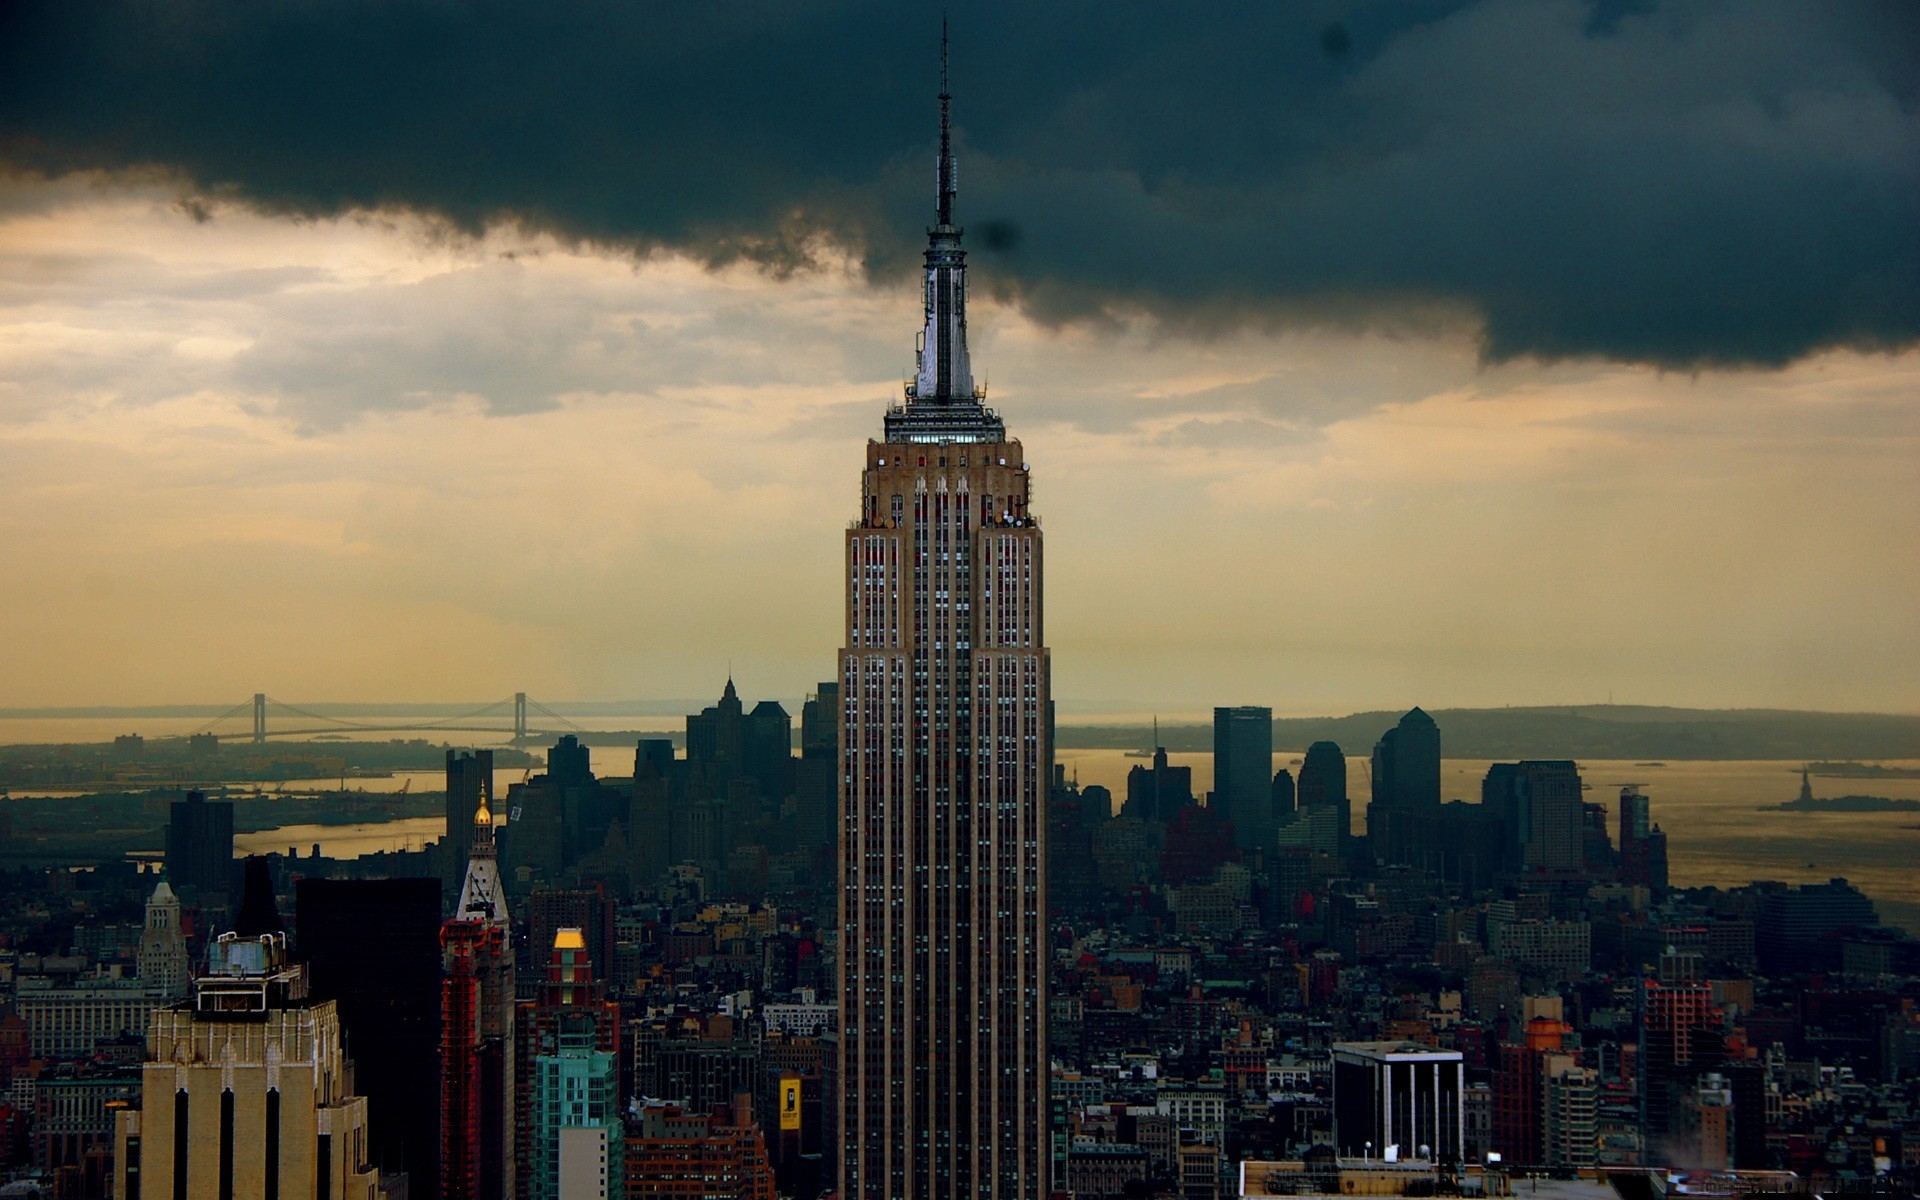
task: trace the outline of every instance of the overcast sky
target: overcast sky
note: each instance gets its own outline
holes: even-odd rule
[[[1282,711],[1588,701],[1920,711],[1920,11],[1905,3],[1108,3],[953,6],[961,217],[974,255],[973,362],[1030,458],[1048,545],[1048,636],[1065,711],[1193,711],[1214,703],[1267,703]],[[844,523],[856,513],[863,444],[910,368],[918,317],[913,275],[932,205],[937,26],[927,6],[890,3],[528,4],[331,0],[238,6],[214,3],[11,3],[0,15],[0,705],[333,699],[648,698],[715,694],[731,660],[745,694],[795,698],[833,670]]]

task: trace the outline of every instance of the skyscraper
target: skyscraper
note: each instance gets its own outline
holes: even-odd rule
[[[471,856],[457,907],[440,932],[446,978],[442,986],[441,1059],[441,1195],[446,1199],[507,1200],[515,1195],[513,1112],[515,1089],[515,992],[512,932],[499,877],[490,798],[484,795],[472,819]]]
[[[229,801],[208,801],[203,791],[189,791],[183,800],[172,802],[166,840],[166,873],[174,888],[191,900],[226,895],[233,884],[233,804]]]
[[[1171,766],[1166,749],[1156,744],[1150,766],[1136,765],[1129,770],[1127,781],[1127,793],[1122,815],[1138,820],[1163,824],[1171,823],[1183,808],[1194,803],[1192,791],[1192,768],[1187,766]]]
[[[561,928],[552,935],[549,967],[537,1001],[522,1005],[522,1031],[530,1075],[520,1100],[519,1136],[523,1194],[533,1200],[604,1200],[624,1191],[622,1156],[624,1144],[619,1097],[619,1012],[617,1004],[604,1000],[604,986],[595,981],[585,937],[579,928]]]
[[[1272,709],[1265,707],[1243,706],[1214,708],[1213,745],[1215,780],[1211,805],[1233,825],[1236,845],[1244,853],[1273,853]]]
[[[442,907],[441,880],[434,878],[328,880],[303,877],[295,887],[296,951],[307,967],[313,998],[335,1002],[349,1053],[353,1056],[355,1089],[367,1099],[369,1128],[367,1156],[381,1171],[406,1171],[409,1200],[431,1200],[439,1195],[439,1111],[436,1104],[442,979],[439,941]]]
[[[146,906],[144,926],[137,952],[137,971],[149,994],[170,1001],[186,998],[191,978],[189,954],[181,922],[181,905],[169,885],[163,879],[156,887]]]
[[[1506,842],[1502,856],[1507,868],[1529,871],[1570,872],[1582,868],[1583,787],[1576,763],[1565,760],[1534,760],[1491,764],[1482,784],[1482,801],[1502,824]]]
[[[1416,848],[1431,837],[1430,819],[1440,807],[1441,746],[1439,730],[1430,716],[1416,706],[1380,737],[1373,750],[1371,801],[1368,810],[1368,835],[1374,857],[1390,863],[1412,862]]]
[[[196,983],[193,1002],[155,1011],[148,1032],[140,1109],[123,1111],[116,1119],[115,1195],[207,1200],[259,1197],[263,1200],[375,1200],[378,1174],[366,1160],[367,1108],[365,1099],[351,1093],[351,1072],[335,1004],[308,998],[304,969],[288,960],[284,932],[250,935],[224,933],[209,947],[207,971]]]
[[[1651,819],[1650,800],[1635,784],[1621,788],[1619,816],[1619,878],[1621,882],[1646,886],[1658,892],[1665,889],[1668,881],[1666,835]]]
[[[1351,836],[1351,816],[1346,759],[1338,744],[1324,740],[1311,744],[1303,760],[1296,793],[1299,810],[1306,811],[1326,805],[1335,807],[1338,814],[1338,833],[1342,846]]]
[[[818,684],[814,695],[807,699],[802,710],[801,757],[797,767],[797,841],[806,848],[831,846],[835,840],[837,797],[839,686],[830,681]]]
[[[973,384],[966,342],[966,268],[961,229],[953,224],[954,183],[943,52],[937,216],[925,255],[925,323],[917,373],[867,449],[861,512],[846,534],[846,642],[840,654],[842,786],[840,1007],[840,1193],[849,1200],[943,1197],[1043,1197],[1048,1183],[1044,812],[1049,664],[1042,633],[1042,548],[1023,451]]]
[[[457,885],[462,878],[471,848],[472,817],[483,795],[491,796],[493,781],[493,753],[491,749],[457,751],[451,748],[446,751],[444,807],[446,830],[442,843],[443,871],[450,885]]]

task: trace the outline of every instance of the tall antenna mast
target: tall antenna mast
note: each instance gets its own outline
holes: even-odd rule
[[[952,202],[957,189],[955,164],[951,149],[950,127],[949,56],[949,38],[947,17],[943,9],[941,53],[940,129],[940,150],[938,180],[938,224],[946,227],[952,225]]]

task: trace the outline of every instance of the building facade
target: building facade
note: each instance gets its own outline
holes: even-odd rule
[[[334,1003],[308,999],[304,969],[288,961],[284,933],[247,937],[229,933],[210,946],[208,972],[196,983],[194,1003],[153,1013],[139,1109],[123,1111],[116,1126],[115,1195],[195,1200],[308,1200],[375,1200],[379,1176],[368,1163],[366,1101],[350,1091],[351,1074]]]
[[[296,950],[307,966],[311,995],[336,1004],[355,1066],[354,1087],[367,1100],[371,1160],[384,1170],[404,1169],[408,1178],[408,1200],[432,1200],[439,1195],[438,1057],[440,1042],[442,888],[439,878],[336,880],[304,878],[296,883]]]
[[[1234,825],[1236,845],[1244,853],[1272,854],[1274,826],[1273,727],[1271,708],[1253,706],[1215,707],[1213,718],[1213,749],[1215,780],[1211,804]]]
[[[538,1200],[573,1200],[573,1196],[603,1198],[620,1192],[623,1129],[619,1109],[620,1011],[617,1003],[606,998],[606,986],[597,979],[584,930],[567,926],[553,931],[547,971],[534,1000],[520,1002],[516,1045],[520,1055],[520,1075],[529,1082],[516,1096],[516,1153],[520,1195]]]
[[[954,177],[943,82],[937,219],[925,257],[925,324],[917,374],[867,450],[859,518],[847,530],[846,641],[839,655],[840,829],[840,1192],[845,1198],[1040,1197],[1047,1193],[1045,826],[1049,662],[1042,631],[1042,540],[1029,506],[1030,482],[1025,454],[974,386],[966,348],[966,256],[953,217]]]
[[[148,992],[157,998],[168,1002],[187,998],[191,981],[191,962],[181,921],[181,902],[163,879],[156,887],[146,906],[144,925],[137,951],[137,972]]]
[[[1463,1054],[1410,1042],[1334,1043],[1333,1048],[1333,1107],[1335,1151],[1344,1158],[1460,1162],[1465,1141],[1463,1097],[1465,1089]]]
[[[589,967],[585,938],[579,928],[556,931],[548,980],[530,1017],[541,1044],[531,1056],[531,1077],[528,1081],[526,1178],[522,1192],[533,1200],[606,1200],[624,1193],[624,1130],[620,1109],[617,1026],[618,1008],[604,1001]]]
[[[494,825],[488,797],[484,796],[472,818],[471,855],[459,902],[441,932],[444,971],[441,1014],[440,1178],[442,1200],[511,1200],[516,1195],[514,1131],[516,997],[512,932],[498,870]]]

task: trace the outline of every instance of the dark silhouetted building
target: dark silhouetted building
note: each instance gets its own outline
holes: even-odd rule
[[[1656,892],[1664,892],[1668,885],[1667,836],[1651,819],[1649,798],[1632,785],[1621,788],[1619,813],[1618,878],[1623,883],[1648,887]]]
[[[643,739],[637,742],[628,829],[631,852],[631,876],[634,886],[649,891],[658,886],[673,862],[671,832],[673,827],[672,780],[675,769],[675,760],[672,743],[667,739]]]
[[[189,791],[183,799],[172,803],[166,841],[166,874],[176,890],[184,893],[189,900],[228,895],[233,883],[233,803],[207,800],[204,791]]]
[[[1270,800],[1272,820],[1277,824],[1290,816],[1296,811],[1296,785],[1291,771],[1283,767],[1273,774],[1270,786]]]
[[[809,847],[833,846],[837,820],[838,727],[840,702],[839,684],[830,681],[817,684],[814,694],[805,701],[802,711],[801,756],[796,766],[797,834],[801,845]]]
[[[445,758],[445,811],[446,831],[442,841],[442,857],[449,887],[459,886],[471,849],[472,815],[477,809],[483,796],[493,796],[494,770],[492,749],[458,750],[448,748]]]
[[[1209,804],[1234,827],[1236,843],[1242,853],[1271,854],[1274,848],[1272,710],[1266,706],[1215,707],[1213,718],[1214,787]]]
[[[1411,863],[1429,833],[1426,823],[1440,807],[1440,777],[1441,745],[1438,727],[1429,715],[1417,707],[1406,713],[1394,727],[1384,733],[1373,749],[1371,801],[1368,810],[1368,835],[1375,857],[1391,863]]]
[[[1564,759],[1492,764],[1482,782],[1482,801],[1500,822],[1505,834],[1506,869],[1530,872],[1578,872],[1583,866],[1584,803],[1581,780],[1576,763]]]
[[[1121,815],[1145,822],[1170,823],[1181,809],[1194,803],[1191,767],[1170,765],[1165,748],[1156,746],[1150,766],[1135,766],[1128,772],[1127,795]]]
[[[686,719],[687,760],[690,767],[698,772],[708,786],[722,792],[732,780],[747,775],[745,713],[733,680],[728,677],[720,701],[696,714],[689,714]]]
[[[1225,864],[1239,857],[1233,826],[1210,807],[1193,805],[1180,811],[1167,829],[1160,865],[1162,881],[1168,886],[1207,881]]]
[[[1812,884],[1778,890],[1765,896],[1756,922],[1755,939],[1760,968],[1770,976],[1834,969],[1840,965],[1841,945],[1836,933],[1874,927],[1880,923],[1872,901],[1843,878],[1835,878],[1824,884]]]
[[[1340,747],[1335,742],[1322,740],[1311,744],[1304,757],[1297,787],[1298,806],[1303,812],[1329,805],[1337,810],[1339,838],[1343,848],[1351,836],[1351,806],[1348,791],[1348,779],[1346,759]]]
[[[792,721],[784,707],[775,700],[766,699],[758,702],[744,719],[744,749],[747,772],[764,800],[778,803],[792,793],[793,786]]]
[[[406,1171],[409,1197],[426,1200],[439,1196],[438,1059],[442,971],[440,944],[442,891],[439,879],[425,878],[334,880],[308,878],[296,883],[295,910],[298,955],[306,962],[312,996],[336,1003],[357,1091],[368,1099],[369,1161],[383,1172]]]

